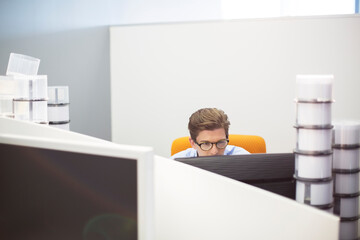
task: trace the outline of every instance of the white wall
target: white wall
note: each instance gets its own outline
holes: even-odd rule
[[[217,107],[222,109],[229,115],[231,123],[230,132],[240,134],[251,134],[263,136],[267,144],[268,152],[291,152],[295,146],[295,130],[293,126],[295,122],[295,74],[335,74],[334,90],[333,119],[360,119],[360,43],[360,16],[345,16],[306,17],[204,22],[173,24],[163,24],[111,27],[110,32],[112,140],[119,143],[137,144],[153,146],[157,154],[169,157],[171,141],[177,137],[188,135],[187,126],[188,118],[192,112],[203,107]]]

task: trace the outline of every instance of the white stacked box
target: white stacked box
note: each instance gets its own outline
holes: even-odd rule
[[[13,99],[15,95],[15,81],[13,77],[11,76],[0,76],[0,116],[11,117],[13,117]]]
[[[341,220],[340,231],[340,239],[358,239],[359,235],[359,231],[358,227],[359,221],[359,175],[360,167],[359,169],[360,153],[360,123],[351,121],[342,121],[334,124],[333,137],[333,149],[334,153],[333,162],[334,186],[334,196],[335,202],[334,213],[340,216]]]
[[[47,75],[37,75],[40,62],[40,59],[34,58],[29,56],[12,53],[10,55],[6,74],[14,79],[15,85],[15,91],[13,99],[13,106],[12,108],[15,119],[31,121],[38,123],[43,123],[47,124]]]
[[[48,104],[48,115],[49,125],[62,129],[66,130],[70,130],[69,104],[69,93],[68,86],[50,86],[52,87],[48,87],[48,97],[49,95]]]
[[[332,167],[332,132],[331,117],[332,93],[333,75],[296,75],[297,92],[296,103],[296,125],[297,139],[295,152],[295,169],[296,189],[296,200],[309,205],[332,212],[333,206],[333,190]]]
[[[47,119],[47,75],[13,75],[16,85],[15,96],[13,100],[13,105],[14,117],[15,119],[31,121],[37,123],[43,123],[47,124],[48,120]]]
[[[37,75],[40,63],[40,59],[25,55],[13,53],[11,53],[9,59],[6,75],[16,75],[20,74],[25,75]]]

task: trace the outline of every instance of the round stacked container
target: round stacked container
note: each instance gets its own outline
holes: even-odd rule
[[[358,239],[359,235],[358,227],[359,219],[359,174],[360,168],[359,164],[360,158],[360,123],[351,121],[342,121],[334,124],[333,137],[333,163],[334,185],[334,198],[335,200],[334,213],[340,216],[340,239]]]
[[[332,97],[332,93],[333,75],[296,75],[297,90],[296,107],[296,122],[295,126],[297,134],[297,139],[295,151],[295,173],[294,177],[296,180],[296,201],[310,205],[333,213],[333,189],[332,166],[332,141],[331,108],[333,102]]]
[[[13,100],[13,105],[14,119],[25,120],[37,123],[47,124],[47,75],[14,75],[13,77],[15,81],[15,96]]]
[[[49,125],[58,128],[66,130],[70,130],[69,106],[69,93],[68,86],[50,86],[52,87],[48,87],[48,94],[49,98],[48,103],[48,115]]]

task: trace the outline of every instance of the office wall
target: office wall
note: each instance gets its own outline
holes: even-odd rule
[[[306,17],[200,22],[177,24],[160,24],[129,26],[114,26],[110,30],[112,138],[116,142],[154,146],[157,154],[169,157],[171,141],[178,137],[188,135],[187,126],[188,118],[192,112],[203,107],[218,107],[228,113],[231,122],[230,133],[262,135],[267,143],[268,152],[291,152],[296,144],[294,124],[295,120],[295,74],[334,74],[335,78],[333,96],[336,101],[333,105],[333,119],[360,119],[360,44],[360,16],[345,16]]]
[[[220,0],[170,0],[166,1],[156,0],[147,1],[137,0],[94,0],[90,1],[80,0],[63,1],[51,0],[1,0],[0,5],[0,75],[5,75],[9,54],[13,52],[33,56],[41,59],[39,74],[47,74],[49,86],[62,85],[68,85],[70,93],[70,108],[71,130],[77,132],[108,140],[111,140],[110,85],[109,40],[108,26],[118,24],[130,24],[220,19]]]

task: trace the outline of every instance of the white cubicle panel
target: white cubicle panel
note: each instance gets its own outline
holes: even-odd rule
[[[295,146],[295,120],[296,74],[334,74],[333,119],[360,119],[360,109],[357,105],[360,101],[360,57],[360,15],[346,15],[341,16],[288,17],[265,19],[253,19],[163,24],[154,24],[115,26],[110,28],[111,96],[112,140],[118,143],[149,145],[153,146],[157,155],[169,156],[172,141],[176,138],[188,135],[187,125],[189,116],[198,109],[204,107],[217,107],[222,109],[228,114],[231,124],[229,133],[259,135],[265,139],[267,146],[267,152],[291,152]]]
[[[52,127],[48,125],[44,124],[33,123],[33,122],[14,119],[4,117],[0,117],[0,133],[15,134],[32,136],[37,137],[44,137],[76,141],[83,141],[100,143],[104,143],[108,145],[113,143],[108,141],[78,133],[70,131],[66,131],[61,129]]]
[[[173,240],[196,239],[216,240],[223,239],[229,240],[248,239],[301,240],[338,239],[339,229],[339,218],[331,214],[249,185],[182,163],[157,156],[155,156],[155,198],[156,240]]]

